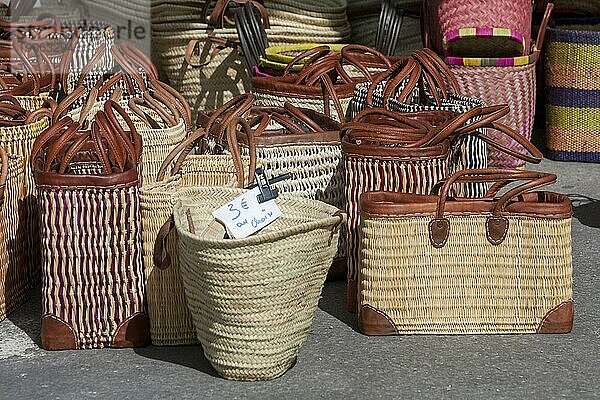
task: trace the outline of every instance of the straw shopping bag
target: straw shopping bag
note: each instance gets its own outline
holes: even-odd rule
[[[359,327],[363,333],[371,335],[417,334],[462,334],[569,333],[573,322],[571,238],[572,205],[568,197],[557,193],[532,191],[557,180],[555,175],[502,169],[460,171],[444,182],[438,195],[420,195],[380,192],[367,193],[362,197],[361,252],[359,283],[360,302]],[[495,183],[485,199],[449,198],[450,187],[456,182],[475,180]],[[514,181],[526,181],[501,195],[497,191]]]
[[[549,4],[536,41],[528,55],[522,57],[494,59],[449,57],[447,61],[450,65],[462,93],[467,96],[481,99],[487,105],[506,104],[510,106],[511,112],[502,122],[518,132],[529,141],[531,137],[534,123],[536,96],[536,65],[542,46],[545,32],[553,7]],[[517,168],[525,166],[523,162],[519,160],[500,152],[492,150],[489,154],[489,166]],[[514,147],[515,143],[510,140],[504,143],[508,147]],[[503,138],[497,137],[495,139],[500,142]]]
[[[22,107],[22,114],[27,118],[23,121],[15,125],[7,126],[0,125],[0,147],[3,147],[10,155],[22,158],[24,163],[24,197],[21,206],[25,208],[24,212],[26,217],[27,226],[23,228],[26,233],[28,238],[27,242],[29,255],[27,262],[29,266],[29,283],[31,287],[35,286],[39,281],[39,253],[40,241],[38,227],[38,215],[35,184],[33,176],[33,171],[30,163],[32,150],[34,142],[41,133],[48,127],[49,121],[46,117],[37,118]],[[15,101],[19,104],[19,100],[11,96],[3,97],[10,100],[13,105]]]
[[[202,145],[206,140],[206,133],[200,128],[180,143],[164,160],[154,183],[145,185],[140,189],[146,285],[151,338],[154,345],[184,345],[197,343],[197,338],[185,297],[179,266],[179,254],[177,250],[177,235],[175,230],[170,230],[172,211],[171,195],[182,188],[190,186],[218,186],[241,187],[251,181],[255,165],[249,158],[239,156],[239,150],[232,149],[230,153],[213,153],[206,151],[199,154],[190,154],[193,149]],[[236,130],[230,130],[227,134],[227,142],[235,143]],[[163,256],[163,248],[168,256]]]
[[[546,49],[545,71],[546,81],[546,138],[550,158],[561,161],[572,161],[600,163],[600,56],[600,18],[577,20],[566,20],[548,29],[548,39]]]
[[[138,98],[133,98],[119,101],[119,105],[124,109],[132,120],[142,139],[142,162],[139,168],[141,185],[153,183],[164,160],[167,156],[188,134],[191,117],[184,99],[174,97],[157,82],[149,83],[154,90],[145,92]],[[105,103],[97,100],[93,91],[85,101],[85,106],[71,111],[66,114],[80,123],[91,123],[97,112],[102,110]],[[54,112],[53,121],[61,119],[65,109],[65,102],[62,102],[58,113]],[[75,97],[71,96],[66,101],[77,101]],[[125,123],[118,115],[119,122]]]
[[[194,118],[200,110],[216,109],[237,95],[248,92],[250,88],[250,74],[240,50],[237,30],[227,22],[229,0],[216,0],[209,16],[208,11],[212,1],[207,1],[200,13],[200,20],[192,22],[183,20],[177,23],[171,22],[167,25],[153,31],[154,54],[158,65],[172,86],[182,93],[192,108]],[[265,27],[269,27],[267,13],[263,6],[255,1],[244,0],[237,3],[249,2],[260,11]]]
[[[321,201],[339,208],[343,208],[344,196],[344,178],[339,133],[341,128],[340,124],[312,110],[302,109],[286,104],[282,107],[262,107],[254,105],[252,95],[245,95],[238,98],[239,107],[220,114],[199,114],[198,125],[215,136],[228,124],[233,129],[239,131],[236,139],[239,143],[241,154],[245,156],[253,156],[272,179],[289,174],[288,179],[273,184],[282,194],[287,193]],[[335,262],[329,273],[329,279],[337,279],[345,276],[345,231],[340,236],[339,248]],[[244,129],[238,129],[238,121],[230,114],[237,114],[246,121],[251,129],[250,134],[246,134]]]
[[[28,248],[25,209],[22,204],[24,200],[24,167],[23,158],[19,157],[9,156],[1,146],[0,149],[1,166],[0,181],[0,219],[2,223],[0,227],[0,321],[4,320],[9,314],[23,304],[29,297],[30,290],[29,277],[29,271],[27,267],[27,254]]]
[[[265,106],[283,106],[286,102],[295,106],[313,110],[342,123],[347,120],[349,107],[357,83],[373,80],[373,74],[366,65],[357,62],[356,58],[345,57],[342,52],[329,54],[321,58],[311,57],[321,52],[323,48],[317,47],[297,55],[288,65],[282,76],[274,77],[252,77],[252,92],[255,96],[258,105]],[[373,49],[368,49],[377,59],[376,68],[391,68],[391,62],[387,57]],[[310,56],[301,70],[298,74],[288,74],[296,62]],[[349,65],[354,74],[348,72]],[[324,50],[329,53],[329,47]]]
[[[33,156],[41,217],[41,234],[43,241],[42,326],[42,346],[48,350],[114,347],[139,347],[149,344],[148,318],[145,312],[142,241],[137,168],[141,154],[141,140],[125,111],[110,100],[87,131],[67,117],[55,123],[36,141]],[[115,113],[127,122],[125,127],[120,126]],[[63,292],[68,287],[68,296]]]
[[[510,57],[527,54],[530,44],[533,3],[529,0],[428,0],[423,2],[423,24],[429,28],[430,43],[439,54],[478,57]]]
[[[290,195],[281,195],[276,201],[284,215],[256,235],[243,239],[225,239],[204,234],[205,228],[214,222],[211,212],[242,194],[243,190],[223,188],[192,188],[174,194],[174,218],[179,238],[180,265],[188,304],[205,356],[220,375],[228,379],[243,380],[265,380],[280,377],[294,364],[300,348],[307,338],[325,279],[337,248],[338,230],[345,216],[336,208],[321,202]]]

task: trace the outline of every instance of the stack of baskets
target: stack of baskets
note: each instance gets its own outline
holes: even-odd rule
[[[350,28],[346,16],[346,0],[312,0],[308,1],[288,0],[265,0],[264,4],[268,11],[272,29],[268,33],[270,43],[274,45],[309,42],[324,43],[346,43],[350,38]]]

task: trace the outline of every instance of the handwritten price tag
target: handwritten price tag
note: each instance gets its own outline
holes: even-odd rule
[[[273,222],[283,214],[275,202],[275,200],[271,200],[263,203],[259,203],[257,197],[260,193],[260,189],[256,188],[249,191],[215,211],[212,214],[215,218],[223,223],[231,237],[237,239],[242,239],[248,237],[262,229]]]

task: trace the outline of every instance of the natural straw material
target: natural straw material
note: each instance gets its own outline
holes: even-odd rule
[[[22,157],[9,156],[6,163],[7,171],[6,182],[0,181],[0,321],[21,305],[29,298],[30,292],[29,271],[27,265],[28,242],[27,231],[27,217],[26,210],[23,206],[25,196],[24,179],[24,161]],[[0,165],[4,168],[4,163],[0,160]],[[5,152],[0,146],[0,153]]]
[[[547,143],[550,158],[562,161],[600,162],[600,18],[584,20],[570,20],[548,29],[548,39],[545,64],[546,88]]]
[[[516,198],[499,215],[507,222],[504,240],[493,244],[494,208],[502,199],[464,203],[465,199],[447,199],[443,216],[449,225],[449,233],[442,245],[434,245],[440,232],[432,229],[440,223],[436,216],[438,196],[411,196],[377,191],[362,197],[361,252],[359,298],[361,309],[359,317],[360,330],[368,334],[498,334],[543,332],[560,333],[571,331],[572,311],[562,315],[552,312],[572,308],[571,219],[571,203],[566,196],[545,192],[532,192]],[[378,330],[375,321],[382,322]]]
[[[242,194],[241,190],[221,188],[195,188],[181,191],[175,195],[174,217],[179,237],[180,264],[188,303],[204,353],[217,372],[225,378],[239,380],[265,380],[280,377],[294,364],[300,348],[306,340],[328,270],[337,249],[338,229],[344,218],[336,208],[320,202],[283,194],[276,200],[284,215],[253,237],[237,240],[201,236],[204,229],[214,221],[211,212]]]

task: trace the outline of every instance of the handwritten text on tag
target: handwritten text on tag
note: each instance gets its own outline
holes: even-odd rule
[[[260,193],[260,189],[256,188],[249,191],[215,211],[211,214],[226,226],[227,230],[232,238],[241,239],[248,237],[262,229],[273,222],[283,214],[275,202],[275,200],[271,200],[264,203],[259,203],[257,197]]]

